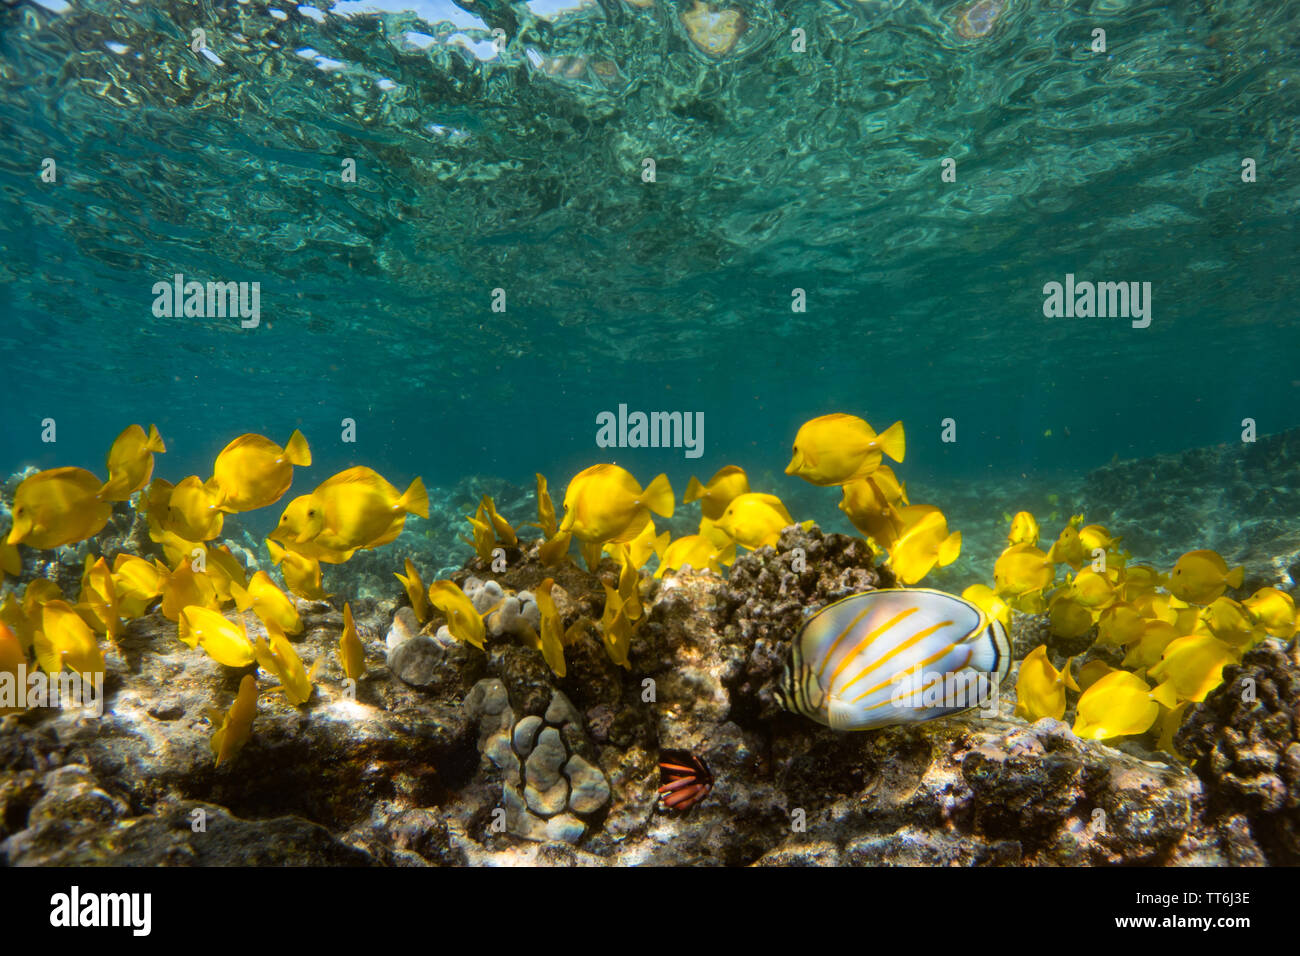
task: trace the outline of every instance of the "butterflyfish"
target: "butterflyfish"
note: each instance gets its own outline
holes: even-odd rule
[[[989,703],[1009,671],[1012,655],[1006,628],[968,600],[930,589],[883,589],[850,596],[830,605],[807,620],[792,642],[791,655],[777,691],[777,700],[786,709],[837,730],[862,730],[927,721]]]

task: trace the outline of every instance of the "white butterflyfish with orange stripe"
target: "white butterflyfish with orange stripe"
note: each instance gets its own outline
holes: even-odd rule
[[[867,730],[893,725],[917,723],[980,707],[982,712],[996,711],[996,697],[1012,663],[1011,647],[1005,627],[968,600],[931,589],[883,589],[849,596],[821,610],[807,620],[792,643],[791,655],[776,694],[781,706],[837,730]]]

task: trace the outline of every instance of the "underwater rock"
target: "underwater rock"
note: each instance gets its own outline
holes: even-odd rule
[[[963,39],[981,39],[990,35],[1007,6],[1008,0],[975,0],[958,6],[950,15],[956,32]]]
[[[680,13],[680,19],[690,41],[702,52],[714,58],[724,57],[733,50],[748,27],[748,22],[742,10],[731,8],[716,8],[700,0],[696,0],[691,8]]]
[[[1225,667],[1223,683],[1200,704],[1192,704],[1175,738],[1175,746],[1190,759],[1209,789],[1212,817],[1236,818],[1237,844],[1250,843],[1268,863],[1294,865],[1300,862],[1300,662],[1293,647],[1289,652],[1271,639],[1245,653],[1241,664]]]
[[[402,644],[414,638],[420,631],[420,627],[414,611],[407,606],[398,608],[386,637],[386,645],[390,653]]]

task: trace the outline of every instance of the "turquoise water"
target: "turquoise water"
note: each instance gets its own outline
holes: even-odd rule
[[[159,475],[210,474],[212,458],[236,434],[258,431],[280,442],[301,426],[317,458],[295,492],[355,461],[373,465],[402,487],[417,472],[433,485],[485,474],[527,483],[541,469],[556,487],[591,462],[616,459],[644,480],[666,469],[680,492],[688,475],[739,462],[763,489],[785,493],[799,484],[780,474],[799,423],[832,410],[908,425],[906,477],[939,484],[1000,476],[1074,474],[1120,459],[1237,439],[1248,416],[1263,434],[1300,425],[1297,302],[1297,5],[1009,2],[986,38],[962,39],[953,26],[962,4],[934,2],[737,3],[748,25],[731,53],[712,58],[690,42],[677,2],[640,9],[612,0],[560,16],[520,4],[393,0],[389,13],[360,0],[336,4],[9,2],[0,13],[0,332],[8,384],[0,471],[78,463],[102,473],[106,448],[125,424],[157,422],[168,444]],[[705,451],[598,449],[595,417],[618,408],[704,413]],[[1151,282],[1151,325],[1135,329],[1127,318],[1045,318],[1043,286],[1070,274],[1091,281]],[[156,317],[153,286],[179,272],[191,280],[260,282],[260,325],[250,330],[231,317]],[[339,442],[343,418],[356,420],[357,444]],[[57,443],[39,441],[44,418],[57,420]],[[206,29],[207,54],[189,49],[193,28]],[[957,442],[940,442],[942,419],[956,420]],[[806,290],[807,312],[792,312],[792,289]],[[1091,51],[1093,29],[1106,30],[1107,52]],[[1242,182],[1242,159],[1255,160],[1257,181]],[[943,182],[943,159],[956,159],[956,182]],[[343,182],[343,160],[355,159],[357,182]],[[792,29],[806,32],[806,51],[792,51]],[[655,159],[656,182],[643,182],[644,158]],[[41,181],[44,159],[55,160],[55,182]],[[505,290],[505,312],[493,312],[493,289]]]

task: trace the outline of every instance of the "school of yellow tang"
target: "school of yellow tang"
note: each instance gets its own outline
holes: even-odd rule
[[[69,600],[55,582],[40,577],[29,582],[20,596],[11,591],[0,603],[0,666],[13,673],[33,655],[37,666],[51,675],[67,669],[88,677],[105,670],[101,636],[116,644],[125,621],[142,617],[155,607],[177,626],[176,639],[229,668],[257,667],[279,683],[266,690],[279,692],[294,706],[310,701],[323,657],[308,672],[287,636],[304,630],[296,604],[264,570],[249,574],[227,546],[210,543],[222,533],[225,516],[275,505],[291,487],[294,469],[311,465],[311,453],[303,434],[296,430],[283,447],[258,434],[235,437],[216,457],[211,477],[190,476],[175,484],[153,476],[154,456],[167,450],[157,428],[131,425],[118,436],[107,454],[107,481],[82,468],[54,468],[27,477],[15,491],[12,525],[0,549],[0,569],[13,576],[21,570],[20,546],[44,550],[91,539],[106,527],[114,503],[137,497],[135,506],[165,561],[118,552],[110,566],[105,556],[87,555],[76,601]],[[400,535],[408,515],[428,516],[428,497],[418,476],[403,493],[370,468],[356,467],[337,474],[289,504],[266,546],[291,593],[307,600],[325,600],[319,562],[342,563],[358,551],[380,547]],[[213,755],[219,765],[233,758],[250,736],[258,690],[255,677],[245,675],[237,698],[226,712],[211,711]],[[364,650],[346,603],[338,656],[346,677],[355,680],[364,674]],[[247,612],[259,620],[266,635],[249,635]]]
[[[165,560],[87,555],[78,598],[70,601],[51,580],[37,579],[0,601],[0,669],[12,670],[31,656],[44,671],[103,672],[102,636],[115,643],[124,623],[157,609],[177,626],[177,639],[229,668],[256,667],[278,683],[270,688],[298,707],[310,701],[323,656],[307,671],[288,637],[304,629],[294,599],[326,601],[320,564],[338,564],[397,539],[410,515],[429,517],[428,494],[417,476],[403,492],[364,465],[347,469],[288,502],[265,544],[289,594],[262,569],[251,576],[227,546],[214,546],[226,516],[275,505],[290,489],[295,469],[311,466],[311,451],[297,430],[283,446],[251,433],[232,440],[217,457],[210,477],[190,476],[174,485],[153,475],[154,456],[167,450],[156,428],[132,425],[118,436],[107,456],[108,480],[78,468],[55,468],[25,478],[15,493],[12,528],[0,548],[0,574],[19,574],[19,547],[48,549],[93,538],[106,526],[114,502],[132,499]],[[1225,595],[1243,581],[1214,551],[1189,551],[1166,573],[1135,563],[1106,528],[1073,517],[1044,552],[1037,519],[1024,510],[1009,518],[1007,548],[994,563],[992,584],[972,584],[961,597],[1006,629],[1012,610],[1047,615],[1054,634],[1077,639],[1097,628],[1097,642],[1125,648],[1121,670],[1094,659],[1073,672],[1071,659],[1058,671],[1040,646],[1020,663],[1016,714],[1027,720],[1065,716],[1069,693],[1077,693],[1075,733],[1097,740],[1157,730],[1167,751],[1184,711],[1222,683],[1222,669],[1267,636],[1291,640],[1297,631],[1297,612],[1289,594],[1265,587],[1240,604]],[[699,503],[699,529],[675,540],[655,528],[654,517],[673,518],[677,500],[665,474],[644,485],[616,464],[595,464],[569,480],[559,518],[544,475],[535,476],[539,562],[549,568],[572,562],[574,548],[593,576],[606,554],[616,563],[617,579],[601,579],[606,599],[601,617],[564,626],[547,577],[534,591],[541,627],[523,624],[523,638],[558,676],[566,675],[565,649],[592,632],[615,664],[630,670],[631,642],[646,619],[642,568],[656,559],[654,578],[686,567],[722,574],[741,549],[775,546],[783,529],[798,523],[776,495],[754,490],[741,466],[725,465],[706,482],[691,477],[682,504]],[[832,413],[800,427],[785,472],[820,487],[839,487],[839,507],[902,586],[910,588],[960,555],[961,537],[937,506],[910,503],[905,485],[884,459],[903,462],[906,441],[901,421],[878,433],[861,417]],[[440,614],[452,638],[483,650],[503,602],[481,613],[457,583],[438,579],[427,586],[409,558],[397,577],[420,624]],[[218,764],[232,760],[251,735],[259,687],[250,673],[227,711],[212,710],[212,752]],[[485,563],[522,546],[514,527],[484,495],[463,539]],[[365,673],[365,652],[346,602],[337,656],[347,680]],[[247,631],[250,611],[266,636]]]
[[[1173,736],[1189,703],[1200,702],[1223,681],[1224,666],[1239,663],[1243,654],[1269,636],[1290,641],[1297,631],[1297,612],[1290,595],[1268,586],[1240,602],[1226,596],[1226,590],[1243,585],[1243,567],[1229,568],[1221,556],[1212,550],[1195,550],[1182,555],[1166,574],[1147,564],[1131,563],[1132,555],[1120,549],[1121,538],[1099,524],[1085,524],[1082,514],[1071,518],[1045,552],[1039,546],[1039,524],[1028,511],[1011,516],[1006,548],[995,563],[993,588],[977,584],[963,595],[1005,622],[1013,610],[1047,614],[1052,634],[1069,639],[1083,638],[1096,628],[1096,643],[1124,649],[1120,669],[1095,658],[1072,674],[1073,657],[1058,671],[1048,659],[1045,645],[1037,648],[1022,661],[1017,686],[1017,715],[1029,720],[1064,717],[1068,691],[1078,692],[1074,732],[1081,737],[1100,740],[1158,730],[1160,748],[1174,753]]]

